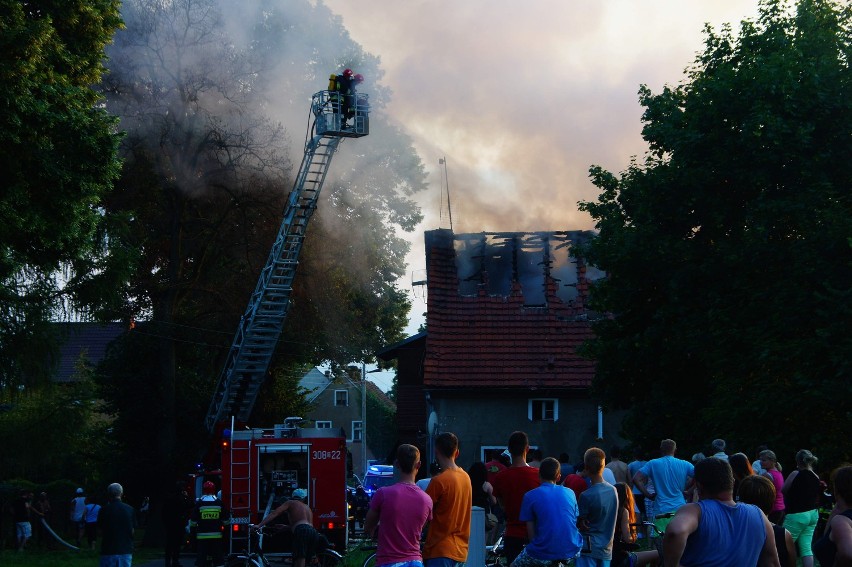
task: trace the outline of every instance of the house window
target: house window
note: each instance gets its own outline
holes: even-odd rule
[[[359,442],[363,440],[363,434],[362,436],[363,428],[363,421],[352,421],[352,442]]]
[[[317,421],[316,424],[316,428],[328,428],[328,429],[332,428],[332,421]]]
[[[528,419],[531,421],[558,421],[558,399],[530,399],[528,402]]]
[[[335,390],[335,406],[348,406],[348,390]]]

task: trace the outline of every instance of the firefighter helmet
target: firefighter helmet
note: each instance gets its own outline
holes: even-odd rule
[[[342,74],[346,77],[352,77],[353,75],[353,71],[350,69],[348,68],[344,70]]]
[[[361,74],[357,74],[355,75],[354,76],[354,80],[356,83],[360,83],[363,82],[364,78],[365,77]]]
[[[211,481],[207,481],[202,484],[203,493],[212,495],[216,492],[216,488],[214,483]]]

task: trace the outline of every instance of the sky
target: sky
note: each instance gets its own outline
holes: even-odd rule
[[[385,74],[380,81],[394,92],[386,111],[410,136],[428,172],[429,189],[416,196],[426,218],[409,239],[412,243],[407,274],[400,283],[413,302],[408,334],[413,334],[425,317],[425,290],[411,282],[425,279],[423,231],[450,227],[445,191],[449,187],[453,232],[574,230],[594,228],[592,218],[577,209],[577,201],[595,199],[598,192],[588,179],[589,166],[599,165],[615,173],[626,170],[632,157],[642,158],[645,149],[637,90],[644,83],[655,93],[685,81],[684,72],[703,48],[705,22],[717,31],[727,22],[737,31],[740,21],[757,17],[758,0],[404,0],[320,0],[342,19],[353,40],[380,59]],[[369,93],[369,76],[360,90]],[[446,171],[438,162],[446,157]]]

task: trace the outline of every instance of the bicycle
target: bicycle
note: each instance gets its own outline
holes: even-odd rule
[[[644,520],[640,522],[629,524],[633,527],[642,528],[647,528],[653,534],[649,538],[649,549],[643,550],[637,544],[635,549],[629,552],[635,559],[631,565],[643,565],[654,564],[660,567],[664,567],[663,552],[663,532],[660,531],[655,522],[648,520]],[[654,519],[661,519],[673,517],[674,513],[657,515]]]
[[[374,542],[373,544],[359,547],[360,550],[365,551],[372,551],[372,553],[367,556],[362,565],[362,567],[375,567],[375,562],[377,554],[377,546]]]
[[[487,545],[485,549],[485,563],[486,567],[508,567],[508,565],[504,551],[504,533],[501,533],[495,541],[493,545]]]
[[[245,552],[236,553],[228,555],[224,563],[224,567],[272,567],[270,561],[264,554],[260,542],[253,546],[254,540],[263,535],[272,535],[269,527],[258,528],[252,524],[249,528],[249,535],[247,548]],[[306,561],[306,567],[339,567],[343,559],[341,554],[332,549],[318,550],[310,561]],[[282,557],[285,562],[292,565],[293,556],[285,553]]]

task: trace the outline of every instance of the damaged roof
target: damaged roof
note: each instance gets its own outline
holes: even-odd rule
[[[424,384],[427,388],[467,388],[476,387],[542,389],[584,389],[590,387],[595,368],[593,361],[580,357],[576,351],[582,343],[593,336],[590,320],[596,316],[586,308],[589,284],[604,274],[570,254],[571,247],[593,235],[586,231],[560,232],[455,234],[445,229],[426,231],[427,281],[427,333]]]

